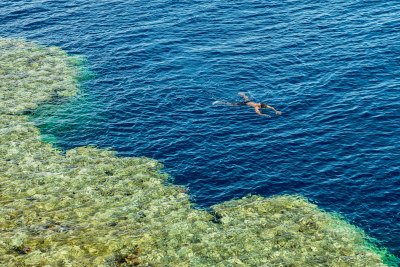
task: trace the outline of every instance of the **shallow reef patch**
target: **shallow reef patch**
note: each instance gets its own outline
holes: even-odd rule
[[[116,152],[89,146],[62,151],[41,139],[39,131],[32,122],[28,121],[27,111],[34,109],[40,104],[55,97],[72,97],[79,91],[80,64],[82,60],[78,57],[72,57],[59,48],[42,46],[34,42],[0,38],[0,240],[0,263],[4,266],[40,266],[44,265],[99,266],[313,266],[383,266],[390,264],[389,255],[372,244],[363,231],[349,224],[337,215],[324,212],[305,198],[287,195],[264,198],[260,196],[247,196],[241,199],[228,201],[211,207],[212,211],[194,208],[185,188],[168,182],[168,176],[162,172],[162,165],[155,160],[143,157],[130,158],[116,157]]]

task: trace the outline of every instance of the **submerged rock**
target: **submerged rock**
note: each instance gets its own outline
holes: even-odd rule
[[[0,226],[1,230],[0,249],[0,262],[10,266],[28,265],[117,266],[234,266],[238,265],[259,266],[316,266],[320,265],[341,266],[384,266],[382,256],[387,255],[368,242],[368,238],[363,232],[336,215],[324,212],[300,196],[280,196],[265,198],[258,196],[250,196],[213,206],[213,213],[194,208],[186,189],[180,186],[167,183],[167,176],[161,172],[161,165],[155,160],[143,157],[131,158],[116,157],[116,152],[98,149],[92,146],[82,147],[63,152],[40,139],[38,129],[27,120],[28,111],[36,108],[40,103],[51,100],[55,96],[72,96],[78,92],[79,58],[72,58],[60,49],[53,47],[47,48],[32,42],[0,38]]]

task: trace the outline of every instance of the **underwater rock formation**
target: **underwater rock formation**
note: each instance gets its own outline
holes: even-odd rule
[[[28,120],[27,111],[34,109],[41,103],[60,96],[74,96],[79,90],[80,65],[83,59],[69,56],[59,48],[42,46],[32,42],[0,38],[0,243],[0,264],[7,266],[40,266],[44,265],[99,266],[259,266],[385,266],[383,260],[388,261],[387,255],[370,242],[363,232],[336,215],[324,212],[303,197],[286,195],[267,198],[256,196],[249,196],[215,205],[212,212],[194,208],[184,187],[169,183],[167,175],[161,171],[161,165],[155,160],[142,157],[132,158],[116,157],[116,152],[88,146],[62,151],[41,140],[39,130]]]

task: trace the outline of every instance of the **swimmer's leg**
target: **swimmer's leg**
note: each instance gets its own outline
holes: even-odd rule
[[[219,101],[216,101],[212,103],[215,104],[219,103],[231,106],[239,106],[243,105],[243,102],[236,103],[232,103]]]
[[[242,92],[237,93],[242,96],[245,100],[246,101],[250,101],[250,99]]]

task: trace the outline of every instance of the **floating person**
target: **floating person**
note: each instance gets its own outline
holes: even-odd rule
[[[240,102],[236,103],[232,103],[219,101],[215,101],[214,103],[220,103],[225,104],[231,106],[242,106],[246,105],[249,106],[254,107],[256,113],[263,116],[268,116],[270,115],[262,114],[259,109],[264,109],[268,108],[274,110],[277,115],[281,115],[282,114],[281,112],[276,110],[272,107],[264,103],[257,103],[250,100],[244,93],[241,92],[237,93],[243,97],[245,101]]]

